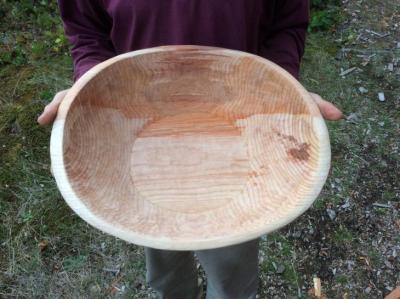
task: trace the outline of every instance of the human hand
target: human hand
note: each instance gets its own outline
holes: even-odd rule
[[[69,89],[67,89],[59,92],[55,95],[53,99],[49,104],[45,106],[44,110],[37,120],[40,125],[47,125],[52,123],[56,117],[59,106],[64,98]]]
[[[336,106],[329,102],[323,99],[322,98],[322,97],[317,94],[313,93],[310,92],[310,94],[317,105],[318,106],[322,116],[327,120],[338,120],[344,118],[343,114]]]

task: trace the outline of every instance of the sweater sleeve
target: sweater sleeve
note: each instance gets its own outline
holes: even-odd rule
[[[111,28],[111,20],[100,4],[101,1],[91,0],[58,0],[60,10],[66,36],[72,45],[71,51],[74,67],[74,81],[79,78],[93,66],[116,55],[115,51],[109,36]]]
[[[306,31],[309,23],[309,0],[282,0],[276,2],[272,24],[267,29],[266,34],[260,49],[260,56],[264,57],[278,64],[298,79],[299,75],[300,62],[304,52]]]

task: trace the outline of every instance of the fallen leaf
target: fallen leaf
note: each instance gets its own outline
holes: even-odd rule
[[[61,265],[60,265],[56,263],[56,264],[53,265],[53,271],[57,272],[58,271],[61,269]]]
[[[116,295],[116,294],[119,290],[117,287],[113,286],[112,286],[107,289],[107,293],[111,295]]]
[[[48,241],[47,240],[43,240],[39,242],[38,246],[40,250],[40,252],[42,252],[47,249],[48,245]]]
[[[395,222],[399,229],[400,227],[400,219],[396,220]]]
[[[360,262],[361,261],[364,261],[367,266],[370,266],[370,263],[368,257],[364,257],[363,256],[359,257]]]
[[[125,275],[118,275],[113,281],[111,284],[111,286],[106,290],[108,294],[112,295],[116,295],[120,290],[117,286],[117,284],[121,281],[124,276]]]

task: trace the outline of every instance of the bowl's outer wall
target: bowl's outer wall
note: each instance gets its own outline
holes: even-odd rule
[[[306,90],[288,73],[276,65],[260,57],[234,50],[195,46],[169,46],[136,51],[115,57],[92,68],[71,88],[60,107],[52,132],[50,148],[53,172],[58,186],[65,200],[80,217],[97,228],[132,243],[161,249],[182,250],[195,250],[222,247],[250,240],[288,224],[308,209],[320,192],[328,174],[330,161],[330,147],[327,129],[317,107]]]

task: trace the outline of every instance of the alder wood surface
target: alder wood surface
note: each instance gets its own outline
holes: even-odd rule
[[[225,49],[195,46],[167,46],[132,52],[115,57],[94,67],[75,83],[60,106],[51,136],[51,161],[57,184],[65,200],[78,215],[97,228],[130,242],[160,249],[193,250],[221,247],[250,240],[288,224],[310,207],[321,190],[327,176],[330,160],[330,147],[327,129],[318,109],[308,93],[293,77],[278,66],[258,56]]]

